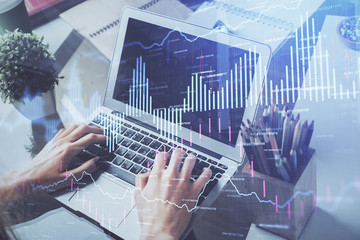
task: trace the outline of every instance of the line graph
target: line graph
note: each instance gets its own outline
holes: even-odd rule
[[[194,207],[190,207],[185,203],[180,205],[175,203],[168,200],[160,199],[161,198],[148,199],[138,187],[132,188],[128,187],[126,191],[124,192],[123,196],[115,196],[118,194],[112,194],[102,189],[101,185],[97,184],[95,179],[93,178],[91,174],[84,171],[78,179],[74,174],[69,174],[65,178],[51,184],[43,186],[44,185],[36,185],[30,181],[30,185],[34,191],[38,189],[46,190],[65,182],[71,177],[77,182],[81,181],[85,176],[89,176],[94,184],[104,196],[106,196],[114,200],[124,200],[127,194],[134,194],[135,191],[140,191],[143,198],[148,202],[154,202],[158,201],[176,206],[178,208],[185,208],[189,213],[197,209],[199,200],[201,195],[204,191],[206,186],[215,179],[220,174],[218,173],[211,179],[207,182],[196,200],[196,203]],[[282,204],[277,203],[276,201],[270,200],[261,199],[256,192],[244,193],[240,192],[240,190],[236,187],[235,183],[231,180],[231,176],[225,174],[222,175],[228,178],[231,185],[232,185],[239,196],[248,197],[254,195],[260,203],[268,203],[281,209],[287,207],[289,203],[293,201],[295,197],[300,196],[298,195],[305,196],[313,195],[315,193],[312,190],[305,192],[298,191],[294,193],[294,195]],[[19,192],[21,192],[21,188],[19,186],[15,185]]]
[[[169,38],[172,33],[178,32],[186,41],[191,42],[195,42],[197,39],[206,37],[213,33],[217,33],[222,32],[225,30],[223,29],[228,29],[231,31],[235,31],[240,28],[243,24],[259,21],[263,15],[264,13],[268,12],[273,9],[278,8],[282,8],[286,10],[293,10],[298,9],[303,0],[299,0],[298,2],[297,0],[297,5],[293,7],[288,7],[282,4],[275,5],[271,5],[267,8],[261,11],[256,18],[247,20],[242,22],[235,26],[227,25],[223,27],[213,29],[204,34],[195,36],[193,39],[188,38],[184,32],[179,28],[177,28],[168,32],[167,34],[160,43],[152,43],[151,45],[147,46],[143,45],[141,42],[137,41],[124,45],[127,46],[132,46],[137,45],[147,50],[152,48],[155,47],[160,47],[164,45],[166,40]],[[216,8],[215,4],[214,6],[209,6],[209,7],[202,10],[200,11],[205,11],[212,8]]]

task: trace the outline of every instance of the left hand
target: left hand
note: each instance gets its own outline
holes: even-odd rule
[[[96,143],[104,143],[106,140],[106,136],[102,135],[102,131],[100,128],[84,125],[74,125],[66,129],[61,129],[55,136],[41,151],[31,162],[31,165],[24,170],[16,174],[15,179],[19,191],[20,187],[24,193],[38,192],[44,190],[56,190],[70,185],[71,173],[78,179],[84,173],[82,172],[92,173],[97,170],[95,163],[97,157],[89,160],[73,170],[67,171],[67,169],[72,159],[84,149],[89,146]]]

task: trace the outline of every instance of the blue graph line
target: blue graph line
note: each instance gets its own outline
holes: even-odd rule
[[[168,33],[163,39],[161,43],[154,43],[149,46],[146,46],[141,43],[142,42],[137,41],[127,44],[125,44],[126,47],[131,46],[138,45],[143,48],[143,49],[148,50],[156,46],[157,47],[162,47],[165,43],[165,41],[169,38],[172,33],[177,32],[183,37],[184,37],[185,40],[189,42],[193,42],[197,40],[201,36],[197,36],[193,39],[190,39],[180,30],[175,29],[168,32]]]

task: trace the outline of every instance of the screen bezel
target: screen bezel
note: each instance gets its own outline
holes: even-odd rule
[[[125,7],[122,13],[113,55],[109,70],[107,83],[103,105],[106,107],[119,112],[125,112],[127,104],[121,102],[113,99],[113,96],[125,38],[129,18],[131,18],[159,26],[171,29],[179,29],[183,32],[195,36],[200,36],[205,39],[233,46],[237,47],[241,45],[243,50],[256,46],[256,52],[259,53],[262,60],[263,66],[267,69],[269,64],[269,60],[271,55],[271,50],[269,46],[220,31],[216,31],[167,17],[133,8]],[[242,151],[240,147],[240,134],[238,135],[235,147],[233,147],[221,142],[202,135],[200,139],[199,133],[193,131],[191,134],[191,143],[201,146],[233,160],[240,164],[243,163]],[[259,103],[261,89],[259,86],[256,93],[254,86],[249,91],[249,96],[256,96],[256,103],[247,106],[244,111],[243,119],[248,119],[253,120]],[[156,124],[153,124],[153,114],[141,114],[138,120],[156,128]],[[184,127],[179,133],[179,137],[184,139],[190,142],[190,130]],[[263,82],[265,72],[265,68],[260,71],[258,67],[254,74],[253,79],[259,79]],[[128,110],[132,109],[129,105]],[[257,65],[260,65],[258,60]]]

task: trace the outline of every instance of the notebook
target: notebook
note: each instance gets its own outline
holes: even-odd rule
[[[84,37],[90,41],[108,60],[111,60],[114,49],[116,36],[121,13],[124,7],[129,6],[138,8],[142,10],[145,10],[183,20],[187,18],[192,11],[180,2],[176,0],[135,0],[137,1],[129,0],[124,0],[120,1],[116,0],[88,0],[83,3],[76,6],[61,14],[60,17],[64,20]]]
[[[192,14],[186,21],[209,28],[224,27],[228,32],[256,41],[269,45],[274,53],[285,39],[291,37],[293,32],[304,23],[307,18],[306,16],[311,16],[325,0],[313,0],[287,1],[281,0],[277,1],[265,0],[240,1],[236,0],[215,0],[210,2],[204,2],[197,11]],[[302,16],[302,21],[299,17]]]

